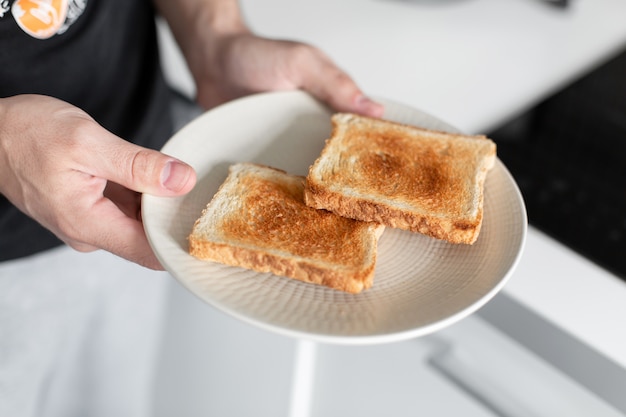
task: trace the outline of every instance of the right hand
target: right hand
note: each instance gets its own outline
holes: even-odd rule
[[[162,269],[146,238],[140,216],[140,192],[161,196],[175,196],[185,194],[193,188],[196,178],[193,168],[170,156],[132,144],[110,133],[83,111],[61,100],[39,95],[21,95],[0,99],[0,192],[18,208],[54,233],[70,246],[79,251],[106,250],[129,260],[153,269]]]

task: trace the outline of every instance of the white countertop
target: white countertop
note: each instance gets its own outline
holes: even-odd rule
[[[438,117],[468,133],[484,133],[521,113],[574,79],[615,54],[626,45],[626,3],[621,0],[573,0],[570,9],[562,10],[549,6],[538,0],[299,0],[241,0],[247,21],[258,33],[272,37],[302,40],[319,46],[352,75],[368,94],[402,102]],[[620,330],[626,317],[626,283],[530,227],[526,250],[514,275],[504,290],[507,294],[626,367],[626,335]],[[171,41],[165,35],[165,67],[170,81],[183,92],[193,95],[193,84],[181,62],[174,57]]]

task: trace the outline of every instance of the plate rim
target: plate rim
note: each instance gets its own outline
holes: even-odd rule
[[[191,283],[179,277],[175,267],[172,267],[166,256],[161,253],[152,230],[150,212],[154,199],[161,199],[147,194],[142,195],[142,215],[145,232],[150,245],[161,263],[174,279],[194,295],[220,312],[246,323],[286,337],[309,340],[322,343],[346,345],[369,345],[395,342],[423,336],[445,328],[474,313],[491,300],[496,294],[502,290],[515,271],[522,257],[526,243],[528,227],[527,213],[522,194],[512,175],[500,159],[496,156],[496,165],[509,184],[513,186],[512,190],[519,205],[519,217],[516,221],[521,226],[515,254],[506,272],[493,287],[474,302],[450,315],[434,322],[415,328],[384,333],[375,333],[364,335],[340,335],[306,331],[282,326],[249,316],[218,300],[212,300],[196,291]],[[298,90],[294,91],[271,92],[255,94],[231,101],[207,111],[192,120],[172,135],[160,150],[175,157],[177,152],[170,152],[171,148],[181,147],[176,142],[185,140],[184,136],[192,125],[201,124],[206,115],[229,106],[239,106],[243,101],[262,100],[268,96],[282,96],[284,100],[289,100],[293,97],[303,98],[322,104],[307,93]],[[375,98],[385,104],[403,108],[412,113],[418,113],[444,127],[447,131],[462,132],[448,123],[417,108],[385,98]]]

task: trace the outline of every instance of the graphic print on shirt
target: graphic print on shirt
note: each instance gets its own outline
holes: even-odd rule
[[[57,34],[64,33],[71,24],[81,15],[85,8],[87,0],[16,0],[11,7],[11,12],[18,25],[24,32],[37,39],[47,39]]]
[[[9,10],[10,9],[10,5],[9,0],[0,0],[0,18],[2,18]]]

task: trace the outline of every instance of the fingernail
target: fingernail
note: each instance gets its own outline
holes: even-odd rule
[[[361,113],[368,116],[377,117],[382,117],[384,113],[384,107],[380,104],[372,100],[366,96],[363,95],[358,98],[356,102],[357,106]]]
[[[190,167],[178,161],[169,161],[162,170],[161,177],[161,184],[167,189],[171,191],[177,192],[183,189],[186,185],[189,179],[191,171]]]

